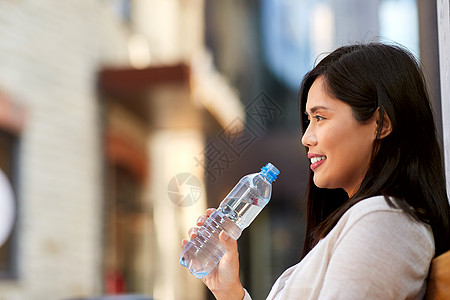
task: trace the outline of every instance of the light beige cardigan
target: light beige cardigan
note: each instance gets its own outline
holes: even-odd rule
[[[434,255],[434,241],[430,227],[416,221],[409,217],[399,209],[390,208],[382,195],[363,200],[355,205],[346,212],[328,235],[317,244],[301,262],[285,271],[276,282],[267,298],[271,300],[308,299],[343,299],[347,300],[356,299],[423,299],[426,287],[426,279],[431,261]],[[247,291],[244,300],[252,300]]]

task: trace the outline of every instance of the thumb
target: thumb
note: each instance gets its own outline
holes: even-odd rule
[[[238,252],[237,247],[237,240],[236,240],[231,237],[224,231],[222,231],[219,235],[219,237],[220,241],[227,251],[229,254],[230,252],[233,254]]]

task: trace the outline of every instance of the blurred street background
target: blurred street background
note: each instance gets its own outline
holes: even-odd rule
[[[309,164],[302,145],[297,96],[302,77],[325,54],[342,45],[351,43],[377,41],[400,43],[417,55],[423,65],[441,135],[438,38],[436,2],[426,0],[57,0],[0,0],[0,168],[7,176],[14,190],[16,210],[13,229],[6,243],[0,247],[0,300],[94,299],[109,295],[141,295],[139,299],[174,300],[214,299],[203,284],[178,263],[181,241],[207,207],[216,207],[243,175],[257,172],[269,161],[282,172],[273,186],[272,200],[239,240],[242,282],[255,300],[264,299],[276,279],[285,269],[299,261],[303,245],[305,216],[304,197]]]

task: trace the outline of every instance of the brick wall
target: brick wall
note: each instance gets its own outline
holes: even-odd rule
[[[96,73],[102,65],[126,64],[126,27],[109,6],[110,1],[78,0],[43,0],[13,1],[0,1],[0,87],[10,95],[11,99],[25,108],[25,121],[21,136],[19,160],[19,189],[18,246],[17,251],[18,279],[0,280],[0,300],[37,299],[64,299],[80,296],[92,296],[101,292],[102,169],[101,158],[101,114],[96,92]]]

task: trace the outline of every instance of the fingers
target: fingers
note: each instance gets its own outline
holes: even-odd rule
[[[206,215],[209,217],[216,209],[217,208],[208,208],[206,211]]]
[[[208,218],[216,209],[214,208],[208,208],[205,215],[201,215],[197,220],[196,225],[200,227],[204,225],[204,224]],[[198,229],[197,227],[193,227],[189,229],[188,234],[188,235],[190,239],[194,239],[197,237]],[[184,247],[188,241],[184,239],[181,242],[181,246]]]
[[[207,215],[204,215],[200,216],[197,220],[196,225],[198,226],[202,226],[204,224],[208,217]]]
[[[206,211],[206,215],[201,215],[197,220],[196,224],[197,226],[201,226],[205,223],[207,219],[216,209],[214,208],[208,208]]]
[[[188,234],[188,235],[190,239],[195,239],[197,237],[198,229],[197,227],[193,227],[189,229]]]
[[[195,239],[197,236],[198,229],[197,227],[193,227],[189,229],[188,234],[189,238],[191,239]],[[181,244],[182,249],[188,242],[188,240],[184,239],[182,239]]]

